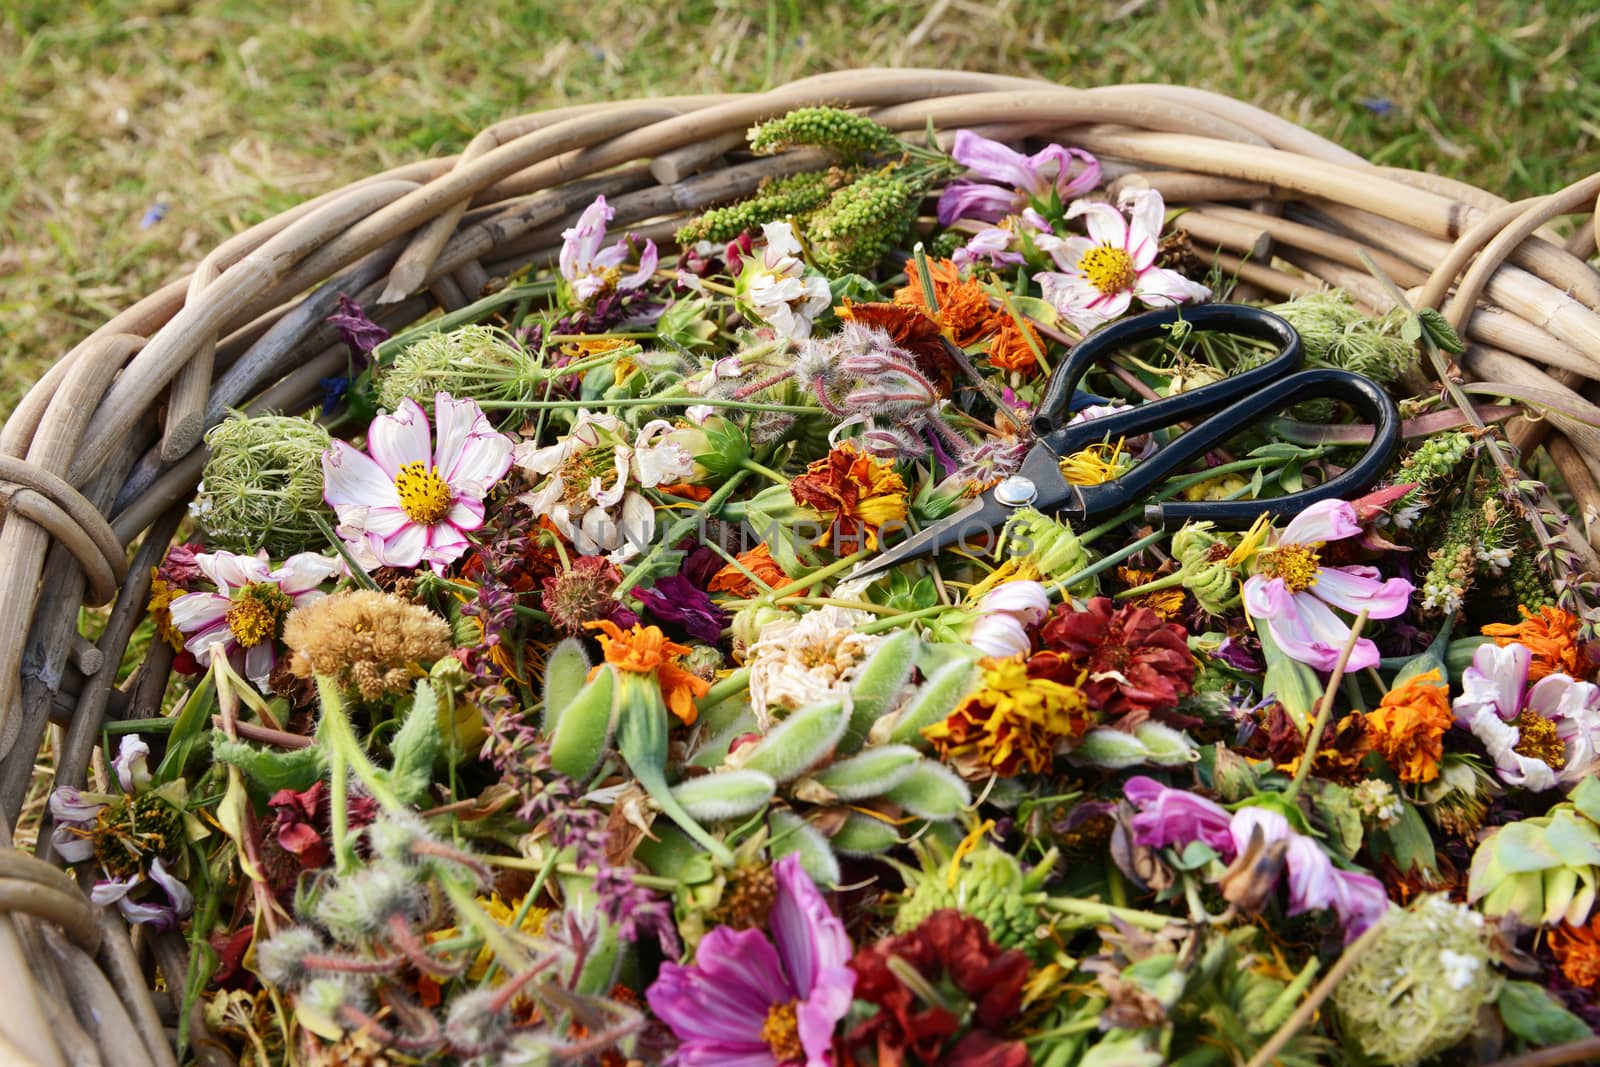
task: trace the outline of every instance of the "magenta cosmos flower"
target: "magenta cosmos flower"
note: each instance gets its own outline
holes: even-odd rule
[[[951,156],[987,182],[957,181],[946,187],[936,208],[939,225],[946,226],[958,219],[967,218],[995,222],[1033,206],[1049,205],[1053,194],[1059,204],[1093,190],[1101,178],[1100,164],[1090,153],[1053,144],[1032,155],[1024,155],[998,142],[965,130],[957,132]]]
[[[850,1007],[856,977],[848,966],[852,950],[841,920],[833,915],[800,864],[798,854],[790,853],[773,866],[778,889],[770,916],[771,940],[761,931],[718,926],[701,940],[693,966],[666,963],[646,996],[652,1011],[671,1028],[681,1044],[669,1062],[685,1067],[775,1067],[798,1064],[827,1067],[834,1028]]]
[[[1265,623],[1272,639],[1289,657],[1327,672],[1335,667],[1352,631],[1333,609],[1354,613],[1366,610],[1371,619],[1388,619],[1405,612],[1414,586],[1400,578],[1381,580],[1378,569],[1366,566],[1323,566],[1320,551],[1329,542],[1361,535],[1355,507],[1341,500],[1316,502],[1297,515],[1269,546],[1254,554],[1254,574],[1244,582],[1243,601],[1248,615]],[[1379,653],[1373,642],[1361,637],[1345,669],[1354,672],[1378,665]]]
[[[1125,783],[1124,794],[1138,810],[1128,823],[1135,842],[1148,848],[1181,847],[1198,840],[1211,847],[1223,863],[1231,863],[1250,847],[1253,836],[1259,832],[1265,846],[1286,839],[1285,865],[1288,875],[1290,916],[1314,910],[1333,910],[1341,922],[1347,943],[1369,928],[1390,907],[1386,891],[1379,880],[1366,872],[1338,869],[1317,841],[1296,832],[1281,813],[1259,806],[1244,806],[1232,814],[1208,799],[1165,786],[1147,777],[1137,776]]]
[[[431,434],[427,414],[408,397],[393,414],[377,415],[367,431],[368,455],[340,440],[324,453],[325,499],[338,512],[340,536],[350,543],[359,562],[410,569],[425,561],[438,573],[462,555],[468,544],[466,532],[480,528],[484,520],[484,496],[505,475],[512,462],[512,440],[494,430],[476,402],[439,393],[435,396],[437,435]]]
[[[1125,315],[1136,298],[1146,307],[1161,307],[1209,299],[1211,290],[1172,270],[1155,266],[1165,211],[1161,195],[1152,189],[1135,192],[1125,202],[1128,215],[1106,203],[1081,200],[1073,203],[1066,213],[1068,220],[1085,217],[1088,236],[1058,237],[1044,234],[1035,239],[1039,247],[1049,252],[1061,271],[1036,273],[1034,280],[1040,285],[1043,297],[1077,328],[1086,331]]]
[[[185,646],[203,666],[218,648],[233,661],[236,669],[257,686],[265,686],[277,662],[276,644],[289,611],[322,598],[319,585],[341,572],[338,560],[311,553],[301,553],[289,558],[276,570],[270,569],[266,555],[246,556],[227,552],[195,553],[194,560],[202,574],[216,586],[216,592],[188,592],[174,599],[169,608],[174,627],[187,637]]]
[[[580,216],[577,225],[563,232],[563,242],[558,258],[559,271],[569,283],[577,300],[584,304],[607,292],[636,290],[647,283],[657,266],[658,253],[653,241],[646,241],[640,254],[638,268],[631,274],[623,276],[621,269],[629,254],[627,238],[619,239],[612,247],[602,249],[614,211],[601,194]]]

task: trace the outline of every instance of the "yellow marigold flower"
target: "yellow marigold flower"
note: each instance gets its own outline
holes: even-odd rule
[[[907,486],[890,463],[875,458],[846,443],[831,450],[827,456],[810,464],[805,472],[792,480],[790,490],[795,501],[832,517],[842,538],[852,539],[864,532],[868,549],[878,547],[878,530],[890,523],[904,523],[907,515]],[[821,543],[826,546],[833,532],[831,528]]]
[[[1374,747],[1403,782],[1423,783],[1433,781],[1439,774],[1439,762],[1443,754],[1443,738],[1454,722],[1447,687],[1436,669],[1411,679],[1387,693],[1378,707],[1366,716]]]
[[[980,660],[985,675],[981,689],[967,697],[945,721],[925,728],[922,732],[944,758],[973,773],[1012,776],[1026,770],[1041,774],[1050,768],[1057,744],[1079,740],[1094,721],[1085,696],[1075,684],[1064,683],[1062,677],[1078,677],[1067,662],[1055,653],[1047,652],[1032,656]]]
[[[654,674],[661,688],[667,707],[686,725],[693,724],[697,716],[695,700],[709,690],[710,684],[677,664],[677,658],[690,652],[688,647],[670,641],[658,627],[636,624],[626,632],[609,619],[586,623],[586,628],[598,630],[606,661],[619,670],[639,674]]]
[[[1594,671],[1578,640],[1579,619],[1561,608],[1543,606],[1536,615],[1520,604],[1518,610],[1523,620],[1515,624],[1490,624],[1482,627],[1482,634],[1494,638],[1499,647],[1520,642],[1532,651],[1529,678],[1530,684],[1552,674],[1563,673],[1579,679],[1587,679]]]
[[[176,651],[181,651],[185,643],[184,635],[173,624],[170,609],[171,602],[183,594],[183,590],[173,586],[158,576],[158,568],[151,567],[152,576],[147,610],[150,618],[154,621],[159,637],[166,642]]]

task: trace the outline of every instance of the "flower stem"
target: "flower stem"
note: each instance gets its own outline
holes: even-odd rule
[[[746,456],[741,462],[742,469],[764,476],[776,484],[789,485],[790,479]]]
[[[951,610],[948,605],[941,604],[920,610],[892,615],[865,623],[855,628],[856,632],[864,634],[874,634],[899,627],[920,619],[946,612]]]
[[[1064,589],[1069,588],[1100,574],[1169,535],[1165,529],[1159,529],[1109,554],[1073,575],[1054,583]]]
[[[1363,609],[1354,620],[1349,637],[1331,674],[1316,715],[1306,739],[1306,747],[1292,782],[1285,790],[1283,795],[1286,800],[1293,801],[1308,776],[1330,716],[1335,697],[1343,679],[1347,664],[1356,647],[1362,630],[1368,617],[1368,609]]]
[[[766,596],[758,599],[775,600],[798,593],[820,582],[849,569],[866,557],[870,550],[863,548],[775,590]]]
[[[749,668],[742,667],[716,682],[696,702],[696,706],[701,710],[707,709],[736,694],[748,686],[750,674]]]
[[[1153,931],[1158,931],[1175,924],[1181,925],[1181,921],[1173,917],[1136,909],[1111,905],[1096,901],[1071,897],[1056,897],[1040,894],[1036,902],[1040,906],[1059,913],[1078,916],[1097,923],[1109,923],[1115,918],[1134,926]]]
[[[362,588],[378,592],[379,587],[366,571],[356,562],[343,541],[322,515],[312,512],[310,517],[314,525],[316,525],[345,563],[352,579]]]
[[[641,561],[630,569],[620,582],[614,594],[619,599],[646,576],[660,554],[687,534],[706,515],[715,515],[750,472],[746,469],[734,472],[707,500],[699,504],[672,524]]]
[[[684,396],[656,396],[537,401],[507,401],[485,400],[479,402],[483,410],[571,410],[581,408],[692,406],[701,405],[716,408],[752,411],[803,414],[817,414],[821,409],[813,405],[790,405],[765,403],[710,397]]]

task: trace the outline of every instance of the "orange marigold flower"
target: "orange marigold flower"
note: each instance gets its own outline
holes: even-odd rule
[[[682,667],[675,660],[691,651],[688,647],[670,641],[658,627],[637,624],[625,632],[609,619],[586,623],[586,628],[598,630],[606,662],[623,671],[640,674],[654,674],[660,686],[667,706],[686,725],[693,725],[698,712],[694,702],[709,690],[710,684]]]
[[[1515,624],[1490,624],[1482,627],[1482,633],[1493,638],[1501,648],[1516,642],[1527,646],[1532,652],[1528,681],[1533,682],[1555,673],[1564,673],[1583,680],[1593,674],[1593,667],[1578,640],[1579,619],[1565,610],[1549,606],[1541,607],[1537,616],[1519,604],[1522,621]]]
[[[1372,735],[1374,747],[1404,783],[1425,783],[1435,779],[1440,771],[1438,765],[1443,753],[1443,738],[1454,722],[1448,695],[1448,688],[1436,669],[1411,679],[1387,693],[1378,707],[1367,716],[1367,724]]]
[[[708,487],[685,482],[660,485],[659,491],[683,498],[703,502],[708,500],[712,494],[712,490]]]
[[[1000,328],[999,318],[1008,316],[995,316],[990,307],[988,297],[980,283],[974,279],[963,280],[957,267],[951,260],[929,260],[929,271],[938,308],[935,316],[941,329],[954,343],[963,348],[977,344]],[[926,311],[931,309],[922,288],[919,273],[913,265],[908,271],[908,284],[894,293],[894,303]]]
[[[1039,367],[1035,351],[1043,351],[1043,344],[1037,332],[1032,325],[1026,324],[1021,328],[1009,314],[1000,317],[999,330],[991,341],[987,353],[989,362],[994,368],[1025,374],[1031,373]]]
[[[1600,992],[1600,913],[1596,913],[1586,925],[1574,926],[1564,923],[1550,933],[1549,945],[1565,977],[1575,985]]]
[[[907,487],[890,462],[879,460],[846,443],[831,450],[827,456],[810,464],[805,473],[793,479],[790,485],[791,494],[795,501],[834,518],[833,524],[819,543],[827,546],[835,527],[844,539],[854,539],[865,534],[867,548],[878,547],[878,530],[890,523],[903,523],[907,515]]]
[[[708,592],[726,592],[738,597],[756,596],[770,589],[779,588],[788,583],[790,578],[772,557],[770,545],[763,543],[735,557],[741,565],[763,583],[768,589],[760,589],[739,567],[729,564],[715,573],[708,584]]]
[[[966,698],[946,720],[924,728],[922,732],[942,757],[973,777],[995,773],[1008,777],[1026,771],[1042,774],[1050,769],[1058,744],[1079,740],[1095,720],[1082,690],[1048,676],[1059,675],[1060,658],[1049,654],[1031,659],[1020,655],[1005,659],[985,658],[979,662],[984,671],[983,687]]]

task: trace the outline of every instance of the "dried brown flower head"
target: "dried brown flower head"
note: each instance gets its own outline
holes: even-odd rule
[[[292,652],[291,666],[296,676],[328,675],[368,700],[409,690],[429,665],[449,655],[452,649],[449,625],[433,612],[388,593],[365,590],[339,592],[294,611],[286,620],[283,639]]]

